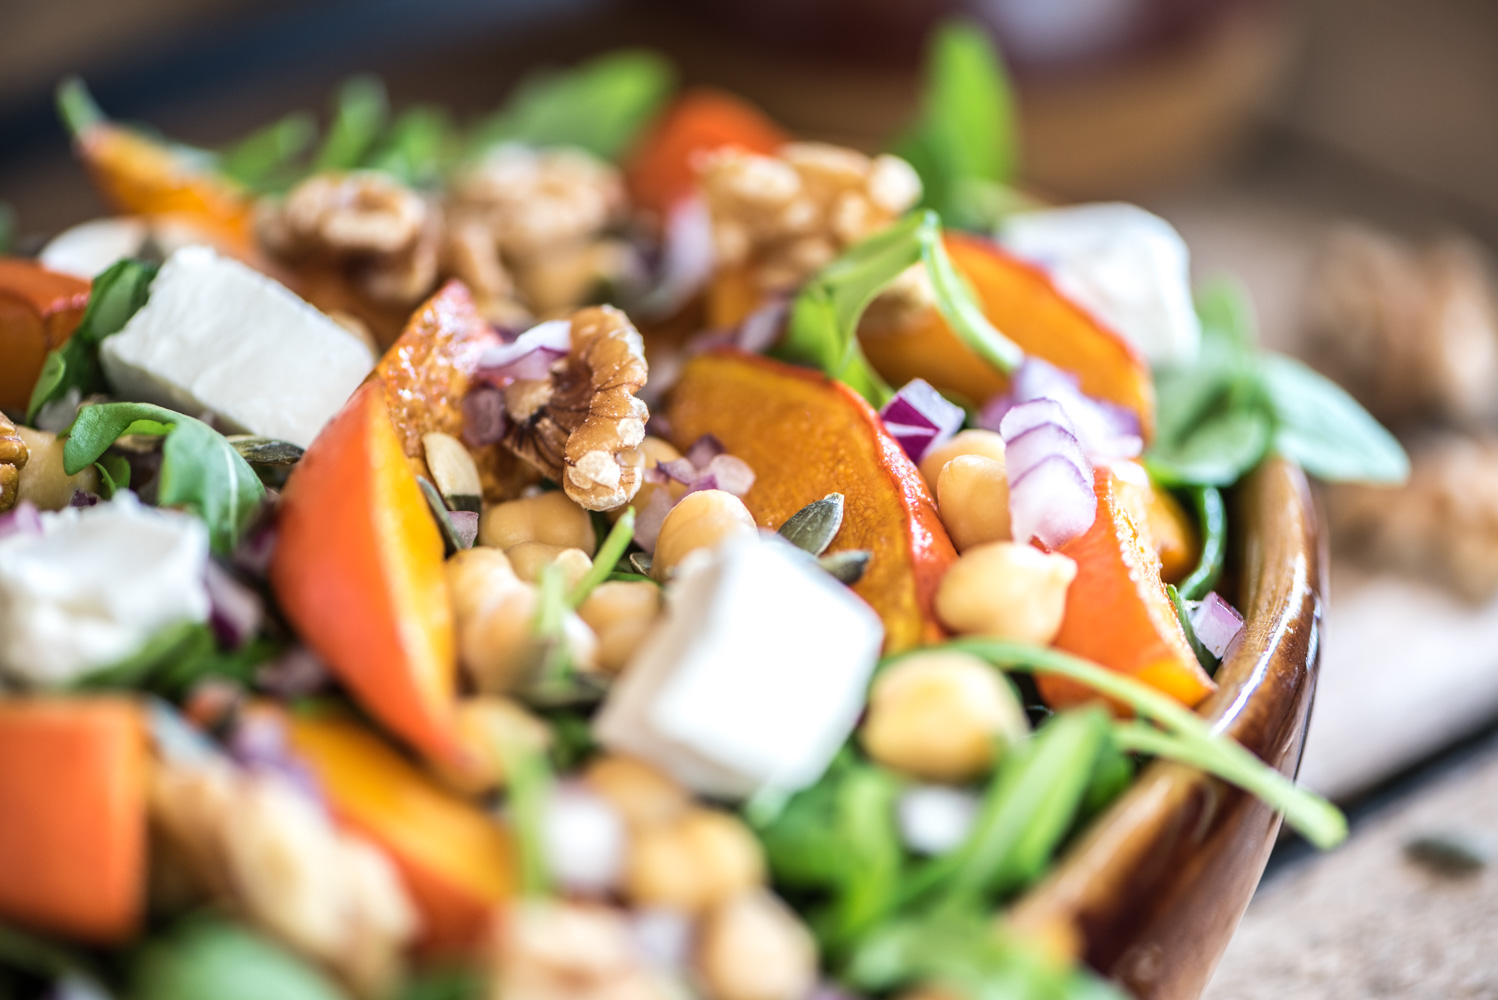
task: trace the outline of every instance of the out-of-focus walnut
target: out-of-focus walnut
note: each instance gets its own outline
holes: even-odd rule
[[[1373,563],[1439,580],[1473,601],[1487,600],[1498,593],[1498,437],[1471,438],[1450,432],[1412,448],[1412,468],[1409,483],[1395,488],[1348,484],[1330,488],[1328,498],[1335,539]]]
[[[163,761],[152,770],[150,796],[155,868],[170,869],[170,882],[243,911],[250,920],[305,954],[326,964],[363,996],[383,996],[400,977],[404,951],[417,931],[415,914],[392,864],[378,849],[338,830],[318,803],[285,780],[274,775],[242,771],[219,759],[188,765]]]
[[[29,450],[11,421],[0,412],[0,513],[14,508],[18,498],[20,477],[20,471],[26,464],[29,458]]]
[[[568,497],[589,510],[610,510],[629,502],[637,492],[643,476],[644,454],[640,449],[649,409],[635,393],[646,384],[647,369],[642,338],[623,312],[608,306],[580,309],[571,320],[571,351],[553,364],[550,380],[518,380],[504,389],[508,427],[503,441],[513,452],[562,485]]]
[[[917,201],[922,190],[918,176],[906,161],[887,154],[871,158],[854,150],[821,143],[791,143],[772,157],[729,148],[709,156],[700,173],[713,225],[715,249],[721,266],[748,268],[760,292],[784,291],[799,285],[846,248],[887,226]]]
[[[669,1000],[678,995],[668,982],[646,964],[621,911],[604,906],[556,900],[516,903],[505,910],[497,924],[491,997],[501,1000]]]
[[[1422,247],[1413,247],[1381,233],[1361,227],[1345,227],[1331,237],[1313,273],[1306,313],[1307,350],[1316,366],[1341,383],[1376,416],[1391,424],[1430,417],[1465,425],[1478,424],[1498,415],[1498,306],[1482,252],[1467,240],[1449,235]]]

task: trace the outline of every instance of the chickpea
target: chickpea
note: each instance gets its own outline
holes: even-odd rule
[[[65,474],[63,456],[65,441],[55,434],[17,425],[16,432],[28,449],[29,458],[20,471],[17,498],[17,503],[29,501],[42,510],[60,510],[68,507],[76,490],[97,493],[100,485],[97,470],[91,464],[72,477]]]
[[[694,956],[708,1000],[800,1000],[810,994],[816,983],[818,962],[817,945],[806,927],[786,904],[767,890],[756,890],[736,896],[711,911],[704,922]]]
[[[579,609],[579,615],[594,631],[598,638],[600,667],[610,673],[617,673],[623,669],[655,622],[662,605],[661,589],[654,584],[642,581],[607,581],[595,588]]]
[[[609,801],[623,817],[630,827],[637,828],[668,823],[682,815],[692,803],[690,794],[669,776],[638,758],[621,755],[605,755],[595,758],[588,766],[582,779],[591,789]]]
[[[1004,461],[977,455],[962,455],[951,460],[941,469],[937,485],[938,508],[942,521],[958,551],[963,552],[978,545],[1010,539],[1009,492]]]
[[[653,557],[652,574],[662,580],[690,553],[699,549],[714,548],[735,535],[755,532],[757,525],[740,498],[723,490],[702,490],[686,496],[669,512],[661,527]]]
[[[479,539],[482,545],[508,550],[525,542],[541,542],[561,548],[578,548],[591,557],[596,548],[596,537],[589,513],[558,490],[502,503],[484,510],[481,520]]]
[[[565,548],[540,542],[525,542],[507,549],[506,554],[518,578],[529,583],[539,583],[542,571],[547,566],[555,562],[561,570],[563,578],[569,591],[592,569],[592,561],[586,553],[577,548]]]
[[[991,769],[1002,749],[1028,731],[1028,721],[1014,693],[989,665],[965,652],[935,651],[915,654],[892,665],[877,676],[871,690],[867,715],[859,736],[864,749],[879,763],[920,778],[939,781],[965,781]]]
[[[631,839],[624,880],[625,895],[636,905],[673,907],[693,912],[704,910],[763,883],[767,872],[760,844],[744,823],[729,813],[692,807],[674,822],[637,828]]]
[[[507,780],[500,746],[513,745],[544,752],[551,742],[551,732],[547,724],[511,698],[479,696],[461,700],[456,710],[455,724],[459,740],[467,754],[463,766],[439,765],[439,775],[453,787],[467,794],[481,794],[504,786]]]
[[[1029,545],[1011,542],[996,542],[966,550],[945,574],[936,593],[935,608],[939,620],[954,632],[1049,644],[1059,631],[1066,608],[1067,590],[1078,572],[1075,561],[1058,553],[1046,553]]]
[[[962,430],[946,441],[929,449],[919,464],[919,469],[929,488],[933,491],[937,489],[940,473],[948,462],[962,455],[977,455],[1003,462],[1005,455],[1005,447],[1002,437],[996,432],[978,429]]]

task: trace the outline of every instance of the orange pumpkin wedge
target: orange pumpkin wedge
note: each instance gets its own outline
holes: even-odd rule
[[[452,719],[456,680],[456,655],[452,611],[443,563],[443,543],[392,421],[383,384],[377,378],[362,385],[311,445],[290,476],[280,506],[279,532],[269,576],[282,610],[305,640],[374,719],[416,748],[441,759],[461,759]]]
[[[15,258],[0,258],[0,359],[0,409],[24,411],[49,351],[57,349],[71,337],[86,308],[90,287],[89,282],[49,270],[32,261]]]
[[[739,97],[702,87],[682,95],[643,141],[627,169],[626,178],[634,204],[664,216],[677,200],[691,193],[696,183],[696,161],[699,156],[725,145],[759,153],[770,153],[792,138],[762,112]]]
[[[1077,562],[1077,574],[1068,591],[1066,612],[1054,646],[1140,680],[1192,708],[1216,689],[1213,681],[1201,668],[1187,640],[1161,578],[1160,563],[1146,526],[1136,524],[1125,484],[1106,468],[1096,470],[1097,516],[1090,530],[1057,549]],[[1040,693],[1053,708],[1064,708],[1093,699],[1095,695],[1088,689],[1064,678],[1037,677]]]
[[[1042,270],[1009,255],[990,242],[974,237],[949,233],[944,242],[957,270],[968,280],[986,315],[996,328],[1029,355],[1045,360],[1078,376],[1083,393],[1127,407],[1138,415],[1147,441],[1153,431],[1155,407],[1153,385],[1147,363],[1129,343],[1059,291]],[[860,343],[871,364],[890,383],[897,386],[919,376],[944,392],[955,393],[978,405],[1007,389],[1007,379],[964,344],[933,307],[891,329],[867,320],[860,329]]]
[[[127,941],[138,928],[143,908],[146,861],[146,785],[148,761],[144,722],[136,703],[125,698],[0,699],[0,921],[102,944]]]
[[[873,554],[866,573],[853,589],[880,614],[886,629],[885,650],[892,653],[943,637],[933,614],[932,601],[941,577],[956,556],[929,491],[914,464],[884,428],[875,411],[850,388],[819,373],[753,355],[721,351],[692,359],[668,398],[666,412],[677,446],[684,449],[705,433],[715,435],[729,452],[751,465],[757,478],[744,501],[760,526],[776,529],[805,505],[835,491],[845,496],[845,520],[830,550],[867,549]]]
[[[288,722],[291,749],[312,769],[338,821],[384,849],[399,870],[422,920],[421,946],[429,954],[471,954],[485,939],[495,906],[514,895],[517,879],[513,846],[507,830],[475,805],[442,788],[368,730],[352,721],[331,716],[297,715]]]

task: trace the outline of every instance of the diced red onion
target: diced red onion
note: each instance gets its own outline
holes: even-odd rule
[[[478,359],[476,375],[492,382],[501,383],[517,379],[536,380],[549,378],[552,364],[571,350],[571,320],[558,319],[540,323],[520,335],[514,342],[494,345],[485,349]]]
[[[741,322],[735,334],[734,345],[743,351],[759,354],[769,350],[780,338],[789,313],[790,301],[786,296],[776,296],[754,311]]]
[[[1131,409],[1085,395],[1080,390],[1078,377],[1038,358],[1028,356],[1012,376],[1008,392],[987,402],[981,411],[977,422],[980,427],[1001,432],[1001,424],[1011,410],[1021,405],[1043,399],[1053,400],[1066,412],[1069,424],[1090,461],[1096,462],[1135,457],[1142,451],[1142,437],[1137,415]]]
[[[677,202],[668,212],[663,231],[658,278],[655,286],[637,306],[640,315],[645,318],[661,318],[675,313],[694,295],[707,284],[713,273],[715,258],[711,219],[705,200],[699,197],[691,197]]]
[[[1019,541],[1038,540],[1048,548],[1055,549],[1086,532],[1092,525],[1096,515],[1096,499],[1093,482],[1068,458],[1059,454],[1047,457],[1020,476],[1010,481],[1009,504],[1012,536]]]
[[[631,935],[639,952],[646,962],[657,969],[676,970],[684,968],[690,959],[693,936],[693,921],[691,915],[681,910],[662,907],[632,909],[628,913]]]
[[[661,526],[674,504],[667,490],[658,490],[653,492],[649,500],[638,510],[634,530],[634,540],[647,552],[653,553]]]
[[[960,429],[965,417],[963,409],[947,400],[925,380],[913,379],[901,388],[879,412],[887,430],[899,443],[913,461],[919,462],[929,448],[948,439]]]
[[[320,786],[309,768],[289,747],[284,726],[280,719],[267,713],[249,713],[240,716],[227,741],[227,748],[231,757],[242,767],[279,776],[318,802],[323,802]]]
[[[331,675],[320,659],[305,647],[297,646],[288,650],[277,658],[259,667],[255,675],[256,684],[269,693],[285,700],[307,696],[326,689],[331,682]]]
[[[498,442],[504,437],[507,429],[507,421],[503,391],[485,382],[473,386],[464,399],[462,404],[463,420],[462,438],[469,446],[477,448]]]
[[[916,853],[926,855],[942,854],[959,846],[967,837],[976,819],[979,807],[979,797],[970,791],[941,785],[913,785],[903,792],[897,802],[897,819],[902,838],[908,847]]]
[[[99,503],[100,497],[93,493],[79,489],[75,489],[69,503],[70,507],[80,508],[91,507]]]
[[[1053,423],[1042,423],[1032,427],[1006,443],[1005,456],[1007,476],[1012,481],[1016,481],[1042,462],[1054,456],[1060,456],[1071,462],[1085,477],[1090,479],[1091,470],[1074,435],[1064,425]]]
[[[755,472],[745,461],[729,454],[722,454],[714,457],[707,463],[705,477],[712,477],[716,483],[716,488],[742,497],[748,493],[755,481]]]
[[[460,510],[449,510],[447,515],[462,548],[471,548],[476,540],[479,528],[479,512]]]
[[[682,495],[682,497],[695,492],[707,490],[715,490],[719,489],[718,483],[716,477],[710,473],[703,473],[693,480],[686,491]],[[680,503],[680,498],[676,501]]]
[[[594,895],[607,893],[616,887],[622,874],[626,841],[625,827],[621,816],[611,803],[578,783],[564,783],[555,787],[547,803],[543,823],[543,840],[547,865],[553,878],[564,888],[572,892]]]
[[[1071,424],[1065,408],[1058,402],[1052,399],[1041,397],[1011,406],[992,429],[999,433],[1007,441],[1017,438],[1034,428],[1046,424],[1061,424],[1069,429]]]
[[[655,470],[660,477],[661,484],[672,481],[686,485],[690,485],[698,478],[699,474],[697,467],[690,459],[684,457],[657,464]]]
[[[726,448],[716,436],[711,434],[704,434],[695,441],[688,449],[684,457],[696,468],[700,470],[706,468],[712,459],[726,452]]]
[[[13,535],[37,535],[43,533],[43,525],[38,508],[30,500],[19,502],[9,513],[0,514],[0,539]]]
[[[1218,658],[1222,660],[1244,631],[1244,621],[1240,614],[1214,591],[1210,593],[1193,607],[1188,606],[1191,625],[1201,643]]]
[[[205,584],[210,602],[210,625],[219,640],[232,648],[242,647],[253,638],[264,620],[264,603],[260,594],[237,579],[214,560],[209,559],[205,574]]]
[[[255,579],[265,579],[273,555],[278,533],[272,512],[272,505],[267,503],[241,539],[229,559],[235,569]]]

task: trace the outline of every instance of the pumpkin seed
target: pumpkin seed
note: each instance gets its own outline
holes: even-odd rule
[[[866,571],[873,554],[868,550],[845,550],[819,558],[818,563],[821,568],[843,583],[851,586],[859,581]]]
[[[426,462],[436,486],[449,509],[477,512],[481,511],[482,488],[478,469],[467,447],[454,437],[438,432],[426,433],[422,438]]]
[[[844,509],[844,496],[839,493],[831,493],[822,499],[808,504],[788,519],[779,529],[779,533],[797,547],[815,556],[820,556],[834,540],[842,524]]]

